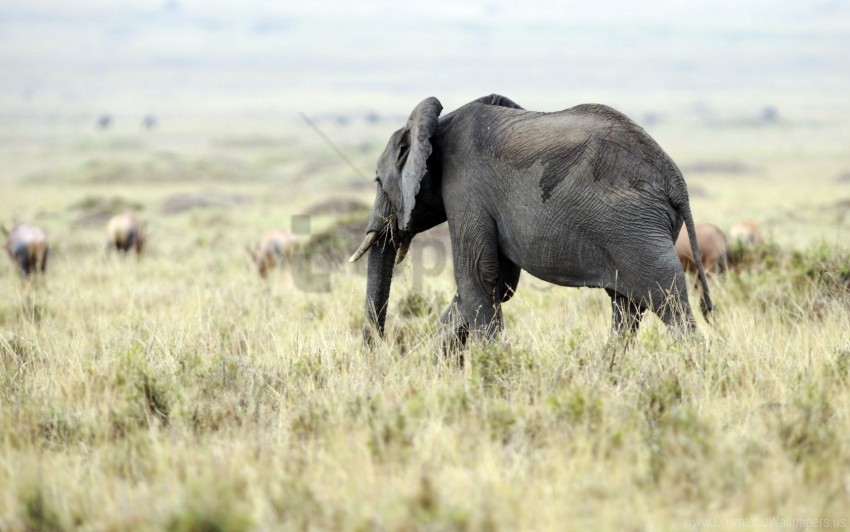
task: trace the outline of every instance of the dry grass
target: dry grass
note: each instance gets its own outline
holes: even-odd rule
[[[764,225],[777,241],[751,268],[712,284],[720,311],[714,325],[700,324],[708,346],[675,343],[656,318],[647,318],[633,346],[608,367],[609,302],[602,291],[551,288],[526,276],[505,311],[507,331],[495,344],[471,346],[463,369],[436,356],[433,336],[437,317],[454,289],[450,270],[424,280],[409,262],[394,283],[387,341],[365,350],[359,338],[365,281],[360,268],[332,272],[329,293],[303,291],[304,276],[281,274],[262,284],[242,248],[266,229],[290,224],[288,217],[339,191],[313,185],[350,179],[334,161],[322,161],[314,181],[293,179],[284,187],[271,181],[138,184],[135,179],[94,183],[77,173],[71,183],[0,184],[0,207],[44,225],[56,249],[45,282],[23,286],[4,260],[0,280],[0,529],[192,530],[289,529],[682,529],[694,518],[846,518],[850,501],[850,391],[850,304],[845,226],[835,224],[837,213],[810,208],[789,237],[783,231],[794,223],[778,216]],[[810,207],[839,200],[834,189],[813,180],[805,197],[786,199],[782,191],[795,190],[791,170],[745,145],[729,156],[765,173],[761,178],[713,181],[710,174],[695,179],[708,193],[693,200],[697,217],[722,224],[800,205]],[[150,255],[140,261],[101,256],[102,228],[76,222],[82,205],[101,205],[135,204],[152,224]],[[238,205],[207,204],[167,216],[159,214],[169,198],[210,192],[246,200]],[[305,166],[285,161],[268,174],[301,173]],[[333,227],[333,215],[314,217],[312,231]],[[827,183],[847,161],[839,158],[822,173]],[[271,164],[254,152],[244,156],[249,164]],[[746,197],[759,197],[755,214],[743,207]],[[80,156],[71,146],[57,164]],[[369,202],[369,189],[350,192]]]
[[[850,348],[850,299],[846,286],[825,284],[790,269],[735,276],[714,288],[721,311],[713,328],[704,327],[710,347],[674,343],[656,319],[648,320],[635,344],[609,372],[606,350],[608,310],[605,295],[596,291],[526,289],[507,307],[508,331],[498,343],[471,347],[464,370],[435,357],[431,335],[444,293],[430,288],[418,293],[400,279],[389,342],[364,350],[356,333],[361,317],[362,279],[349,273],[336,276],[334,296],[298,292],[285,274],[268,287],[258,282],[244,264],[217,268],[213,256],[183,266],[155,258],[136,262],[93,258],[58,262],[47,285],[25,290],[12,282],[3,283],[0,347],[2,358],[2,528],[168,528],[182,530],[292,527],[339,528],[522,528],[678,526],[691,517],[763,515],[841,517],[850,501],[847,491]]]

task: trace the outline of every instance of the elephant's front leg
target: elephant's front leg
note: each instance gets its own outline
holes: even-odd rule
[[[461,311],[460,296],[456,293],[451,302],[440,316],[440,337],[443,353],[448,354],[452,353],[464,346],[469,335],[470,330],[469,323]],[[509,300],[514,294],[518,285],[521,269],[500,255],[500,265],[497,297],[492,303],[495,309],[494,314],[490,321],[494,328],[494,333],[503,330],[503,320],[501,303]]]
[[[469,332],[473,337],[488,340],[492,340],[501,328],[501,317],[500,306],[505,293],[501,286],[501,267],[494,224],[491,219],[489,223],[465,224],[463,234],[453,235],[454,267],[458,291],[456,300],[459,313],[469,326]],[[508,275],[514,287],[518,279],[518,275]]]
[[[452,301],[444,311],[440,317],[440,340],[444,356],[449,356],[462,348],[465,344],[469,334],[469,328],[468,323],[461,313],[459,306],[459,295],[455,294]]]

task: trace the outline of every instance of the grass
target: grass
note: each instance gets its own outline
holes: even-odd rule
[[[214,255],[183,265],[152,257],[138,262],[92,257],[57,262],[46,285],[26,288],[10,278],[2,286],[2,453],[0,513],[4,528],[165,528],[177,530],[272,528],[278,524],[293,528],[559,528],[564,522],[611,528],[660,525],[699,516],[798,515],[841,516],[848,502],[844,473],[850,464],[848,370],[850,366],[850,298],[846,288],[814,275],[805,267],[735,274],[714,289],[721,310],[713,328],[703,327],[710,347],[674,343],[656,319],[648,319],[634,345],[610,371],[604,354],[609,316],[604,294],[585,290],[522,290],[506,309],[507,331],[496,344],[471,346],[464,369],[437,358],[431,337],[441,305],[436,291],[417,292],[399,279],[388,342],[364,350],[358,337],[363,279],[351,272],[336,276],[334,296],[297,292],[285,274],[266,286],[242,263],[216,268]],[[822,247],[797,255],[816,262]],[[82,289],[96,281],[98,290]]]
[[[71,179],[35,185],[24,180],[0,183],[0,207],[44,225],[56,250],[43,283],[22,284],[6,261],[0,269],[0,530],[137,529],[200,530],[289,529],[478,530],[517,529],[680,529],[698,518],[847,518],[850,416],[850,298],[846,228],[835,225],[834,211],[810,209],[789,237],[783,235],[791,220],[764,222],[772,243],[736,257],[747,267],[711,284],[719,311],[712,326],[699,322],[706,344],[676,342],[655,317],[647,317],[632,347],[611,364],[607,355],[610,305],[603,291],[554,288],[524,275],[516,296],[505,307],[506,330],[494,344],[470,346],[463,367],[438,356],[434,337],[437,317],[455,289],[450,270],[423,279],[410,259],[398,270],[393,292],[386,340],[367,350],[360,341],[365,283],[362,266],[329,270],[331,293],[300,290],[299,276],[281,272],[264,284],[242,249],[269,228],[289,225],[289,216],[341,191],[327,184],[348,179],[330,159],[315,167],[318,190],[308,180],[239,182],[154,182],[89,179],[80,165]],[[102,255],[103,227],[75,222],[86,211],[119,207],[137,207],[151,223],[150,254],[141,260]],[[727,224],[750,215],[730,206],[731,198],[758,194],[764,179],[712,181],[704,174],[695,181],[710,184],[708,196],[693,199],[696,217]],[[347,257],[348,235],[332,236],[352,215],[322,215],[313,219],[317,256]],[[761,201],[758,212],[785,212],[789,201],[779,194],[794,189],[794,176],[754,154],[774,186]],[[248,198],[237,206],[214,204],[172,214],[162,209],[177,194],[205,195],[211,190],[220,197]],[[811,186],[800,207],[832,203],[840,193],[822,183]],[[264,172],[285,174],[305,167],[261,158]],[[348,192],[368,202],[373,183]],[[57,164],[77,157],[76,150],[62,147]],[[746,144],[729,157],[748,161]],[[241,163],[250,166],[257,155],[249,152]]]

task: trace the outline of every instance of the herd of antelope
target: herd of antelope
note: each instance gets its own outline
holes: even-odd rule
[[[731,226],[728,238],[720,228],[713,224],[696,224],[696,237],[705,272],[721,274],[727,269],[731,242],[746,246],[755,246],[761,244],[763,240],[759,226],[755,221],[747,220]],[[23,278],[27,278],[33,274],[46,272],[49,249],[47,236],[41,228],[19,221],[9,229],[0,227],[7,238],[6,247],[9,256]],[[279,229],[266,233],[258,245],[246,248],[261,277],[266,278],[270,270],[288,264],[298,244],[296,238],[289,230]],[[107,251],[113,249],[126,255],[133,251],[140,257],[145,246],[148,235],[145,224],[132,211],[112,216],[107,225]],[[683,227],[674,245],[684,271],[696,273],[697,269],[687,233]]]
[[[9,230],[0,225],[0,230],[7,238],[6,249],[14,265],[23,279],[27,279],[33,274],[46,272],[49,246],[46,234],[41,228],[22,222],[16,222]],[[147,226],[132,211],[113,216],[106,225],[107,239],[105,248],[107,252],[114,250],[126,255],[134,251],[137,256],[141,256],[148,237]],[[270,269],[287,265],[298,244],[296,238],[289,230],[282,229],[269,232],[263,237],[258,246],[247,248],[261,277],[266,278]]]
[[[730,242],[739,246],[753,247],[762,244],[763,240],[759,225],[754,221],[749,220],[737,223],[730,228],[729,239],[718,226],[708,223],[695,224],[697,243],[704,271],[708,274],[721,274],[725,272],[729,264]],[[674,245],[680,261],[685,272],[697,273],[697,269],[687,232],[683,226]]]

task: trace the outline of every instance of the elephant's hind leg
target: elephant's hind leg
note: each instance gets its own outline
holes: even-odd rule
[[[618,328],[624,331],[637,328],[638,322],[634,322],[635,311],[632,305],[636,304],[639,309],[651,310],[676,334],[683,336],[696,330],[693,314],[688,300],[687,281],[680,262],[672,245],[661,236],[649,242],[644,242],[642,247],[629,249],[627,253],[615,255],[619,264],[629,266],[620,270],[617,284],[613,289],[618,295],[626,298],[632,302],[618,305],[619,300],[612,296],[614,315],[612,323],[616,333]],[[626,312],[618,310],[618,306]]]
[[[613,290],[608,289],[607,292],[611,298],[612,302],[612,335],[619,337],[625,337],[634,335],[638,330],[643,314],[646,309],[639,303]]]
[[[666,274],[658,278],[663,280],[651,288],[651,308],[668,327],[672,331],[681,336],[685,336],[696,332],[696,323],[688,299],[687,284],[684,272],[679,267],[673,268],[672,266],[666,270]]]

